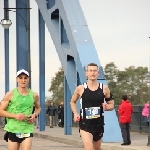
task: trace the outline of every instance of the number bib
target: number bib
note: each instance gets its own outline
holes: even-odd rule
[[[21,138],[30,137],[30,133],[16,133],[16,137]]]
[[[86,118],[86,119],[90,119],[99,118],[100,116],[100,107],[92,107],[88,108],[85,108]]]

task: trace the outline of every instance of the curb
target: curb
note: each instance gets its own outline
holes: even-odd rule
[[[101,146],[102,150],[138,150],[136,149],[130,148],[129,146],[123,147],[119,146],[107,145],[103,145]]]
[[[72,145],[76,146],[83,147],[83,144],[81,140],[81,142],[73,140],[66,139],[64,138],[51,136],[49,135],[45,135],[38,133],[34,133],[33,135],[35,136],[33,137],[45,139],[55,142],[64,143],[62,144]],[[130,146],[124,146],[126,147],[111,145],[107,145],[107,143],[102,143],[101,150],[137,150],[129,147]]]
[[[69,145],[82,146],[83,148],[83,143],[82,142],[74,141],[76,140],[71,140],[59,137],[49,136],[51,135],[45,135],[38,133],[33,133],[33,136],[39,138],[45,139],[55,142],[63,143]]]

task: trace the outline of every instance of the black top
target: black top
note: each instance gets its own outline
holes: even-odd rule
[[[104,103],[104,100],[105,96],[103,92],[103,85],[104,84],[100,83],[98,89],[94,91],[92,91],[86,86],[88,85],[84,83],[84,91],[80,100],[81,108],[80,115],[80,119],[79,126],[92,127],[99,127],[104,124],[103,114],[103,110],[102,103]]]
[[[55,116],[55,115],[57,111],[57,109],[55,105],[51,106],[52,105],[48,106],[46,113],[47,114],[50,116]]]
[[[59,105],[58,108],[58,115],[64,115],[64,105]]]

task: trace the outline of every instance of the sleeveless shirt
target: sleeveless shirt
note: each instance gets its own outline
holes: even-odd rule
[[[34,101],[34,92],[30,89],[28,94],[25,96],[21,95],[18,91],[16,87],[14,90],[13,88],[13,97],[9,104],[7,108],[7,112],[14,114],[20,114],[22,113],[26,115],[24,116],[28,116],[32,114],[33,107]],[[24,120],[25,121],[20,121],[13,118],[7,118],[7,124],[5,126],[4,130],[5,130],[12,133],[33,133],[34,125],[35,124],[30,124],[26,121]]]
[[[84,91],[81,97],[80,102],[81,106],[80,115],[80,120],[79,125],[81,129],[81,127],[90,128],[98,128],[104,125],[103,109],[102,104],[104,101],[105,96],[103,92],[103,85],[104,84],[100,83],[97,89],[98,90],[92,91],[88,88],[87,83],[84,83]]]

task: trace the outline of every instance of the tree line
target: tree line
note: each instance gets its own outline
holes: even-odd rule
[[[110,90],[113,95],[114,100],[116,105],[121,103],[121,97],[123,94],[127,94],[129,98],[130,101],[135,105],[139,105],[144,103],[149,100],[148,84],[149,84],[150,73],[148,71],[148,67],[142,67],[128,66],[130,67],[124,69],[123,71],[118,69],[114,62],[109,62],[111,63],[106,64],[104,68],[104,72],[106,79],[107,84]],[[64,98],[64,73],[62,68],[63,67],[59,68],[58,72],[55,73],[55,77],[52,78],[50,87],[48,91],[52,93],[52,96],[46,101],[53,101],[57,104],[59,104]]]

